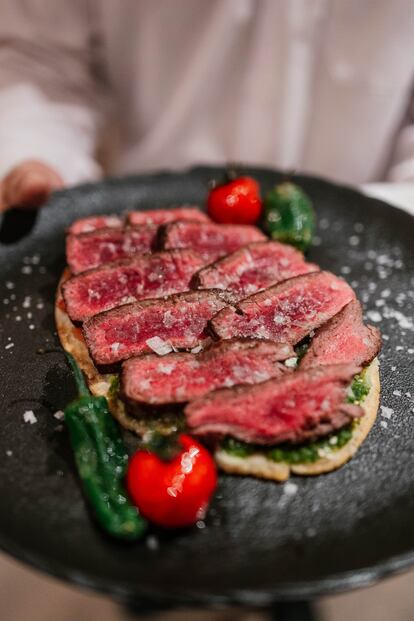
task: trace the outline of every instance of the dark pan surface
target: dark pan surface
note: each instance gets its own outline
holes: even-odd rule
[[[149,208],[186,202],[204,202],[208,180],[220,173],[218,169],[198,168],[186,173],[134,177],[84,186],[57,194],[37,218],[33,230],[18,242],[0,244],[0,361],[2,414],[0,444],[0,546],[24,561],[67,580],[111,593],[115,597],[163,604],[186,603],[212,604],[233,602],[264,605],[278,599],[297,599],[365,584],[414,563],[414,324],[414,221],[408,214],[346,188],[308,177],[297,178],[314,200],[319,222],[317,236],[309,258],[345,277],[356,289],[372,321],[378,320],[385,338],[381,364],[383,413],[355,458],[338,472],[316,478],[294,478],[285,485],[227,476],[221,477],[220,486],[205,525],[175,534],[154,533],[137,545],[122,545],[106,539],[90,520],[75,476],[66,431],[52,413],[62,409],[76,393],[62,355],[57,352],[39,354],[37,350],[58,348],[53,319],[53,300],[57,281],[64,265],[64,229],[74,218],[87,214]],[[251,170],[266,191],[281,175],[264,170]],[[38,422],[32,425],[23,421],[23,412],[33,410]],[[11,239],[5,222],[0,237],[5,242]]]

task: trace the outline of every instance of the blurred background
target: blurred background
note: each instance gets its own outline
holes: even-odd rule
[[[0,210],[41,206],[54,189],[99,179],[107,174],[124,174],[162,168],[179,168],[199,163],[243,162],[312,173],[364,187],[366,191],[408,208],[414,206],[414,129],[412,120],[414,63],[414,1],[408,0],[167,0],[0,0]],[[0,596],[1,618],[8,621],[72,621],[98,618],[102,621],[121,621],[132,616],[102,596],[85,593],[37,573],[1,555],[0,560]],[[343,621],[353,619],[397,621],[414,618],[413,573],[408,573],[371,588],[349,594],[326,598],[314,603],[320,621]],[[263,619],[260,613],[239,611],[224,612],[170,612],[154,617],[165,621],[192,620]]]

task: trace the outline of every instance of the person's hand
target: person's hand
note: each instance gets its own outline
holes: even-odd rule
[[[14,207],[23,208],[37,208],[44,204],[52,191],[63,187],[63,181],[58,173],[50,167],[45,164],[34,160],[29,160],[13,168],[4,179],[0,181],[0,213]]]

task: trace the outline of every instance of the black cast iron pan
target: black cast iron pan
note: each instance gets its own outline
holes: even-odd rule
[[[74,471],[67,435],[61,422],[52,416],[75,395],[74,384],[60,352],[38,353],[58,348],[53,317],[53,301],[57,282],[64,265],[64,228],[77,217],[87,214],[149,208],[180,203],[204,203],[208,180],[221,174],[220,169],[198,168],[185,173],[141,176],[83,186],[56,194],[32,223],[33,227],[19,241],[6,218],[0,233],[0,360],[1,386],[0,487],[0,546],[14,556],[49,573],[78,584],[104,591],[119,599],[161,604],[230,604],[267,605],[279,599],[301,599],[367,584],[414,563],[414,256],[413,247],[414,219],[404,212],[352,190],[316,178],[300,177],[296,179],[313,198],[319,225],[309,259],[347,278],[363,301],[371,321],[380,324],[385,340],[381,356],[382,410],[371,433],[353,460],[339,471],[316,478],[294,478],[286,485],[224,475],[204,527],[171,534],[155,532],[137,545],[124,545],[108,540],[90,520]],[[265,190],[280,179],[280,175],[269,170],[251,169]],[[23,413],[32,409],[38,423],[24,423]]]

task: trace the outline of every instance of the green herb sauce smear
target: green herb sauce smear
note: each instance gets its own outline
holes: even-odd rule
[[[221,444],[220,448],[230,455],[243,458],[255,454],[260,454],[269,459],[276,462],[282,462],[290,464],[312,463],[323,457],[325,452],[334,452],[340,449],[348,443],[352,437],[355,426],[359,424],[359,420],[356,420],[348,425],[324,438],[313,441],[303,445],[296,445],[283,444],[272,447],[264,447],[260,445],[256,445],[243,442],[230,437],[225,438]],[[365,377],[365,371],[355,377],[350,387],[347,399],[348,403],[361,403],[369,393],[370,387]]]

